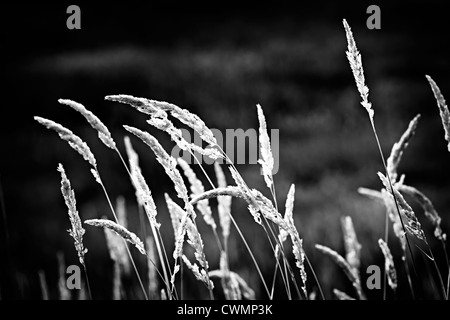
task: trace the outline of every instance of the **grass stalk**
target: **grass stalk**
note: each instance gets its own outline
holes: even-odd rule
[[[167,271],[166,264],[169,265],[167,255],[161,235],[158,229],[156,231],[154,225],[149,221],[151,227],[151,231],[154,239],[155,239],[155,243],[163,271],[164,277],[164,282],[167,288],[167,292],[171,293]],[[130,178],[133,180],[133,177],[128,167],[119,150],[116,147],[115,150],[118,155]],[[169,295],[168,299],[172,299],[172,295]],[[163,255],[165,258],[164,260]],[[162,247],[161,245],[162,242]]]
[[[411,247],[406,228],[405,227],[400,211],[397,198],[396,197],[394,192],[391,192],[393,196],[394,201],[396,208],[396,210],[404,232],[406,241],[411,258],[412,262],[413,270],[416,277],[418,279],[418,275],[416,269],[416,265]],[[381,146],[375,126],[373,118],[369,113],[369,117],[373,133],[374,133],[375,138],[378,148],[381,159],[384,167],[391,191],[392,189],[393,191],[393,187],[391,178],[388,171],[384,155]]]
[[[247,250],[256,269],[259,277],[263,285],[268,297],[271,297],[271,295],[266,282],[262,274],[261,270],[257,261],[245,238],[238,225],[231,213],[232,212],[228,212],[231,221],[235,227],[237,231],[239,236],[242,240],[246,249]],[[210,184],[212,188],[216,188],[214,184],[203,168],[203,172],[205,176]],[[218,146],[223,155],[224,155],[229,163],[234,166],[232,162],[220,146]]]
[[[201,169],[204,175],[207,179],[209,183],[213,186],[214,186],[210,178],[206,172],[203,166],[195,154],[192,150],[189,150],[190,153],[193,157]],[[221,252],[225,251],[224,250],[216,229],[212,228],[211,228],[216,241],[218,247]]]
[[[128,243],[123,239],[124,242],[127,250],[127,253],[129,257],[133,267],[138,280],[142,291],[146,300],[149,300],[147,294],[140,276],[131,253],[128,247]],[[120,224],[120,223],[115,212],[115,210],[111,202],[110,198],[103,182],[99,175],[99,182],[102,188],[105,195],[110,208],[114,218],[116,222]]]

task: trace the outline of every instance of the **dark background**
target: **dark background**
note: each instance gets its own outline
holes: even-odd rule
[[[314,243],[323,244],[344,253],[339,217],[351,215],[362,247],[362,276],[367,265],[383,263],[376,239],[383,237],[384,211],[382,207],[359,195],[356,188],[363,186],[381,189],[376,173],[383,170],[366,112],[359,104],[360,99],[345,55],[346,41],[341,19],[346,18],[351,27],[362,55],[378,132],[386,157],[415,114],[422,114],[417,131],[402,160],[400,171],[406,174],[406,181],[428,195],[443,218],[444,232],[449,230],[449,157],[436,103],[425,77],[431,74],[445,95],[450,96],[448,16],[443,1],[412,1],[391,3],[359,1],[352,3],[314,1],[306,4],[247,4],[224,2],[200,5],[147,3],[99,4],[80,2],[82,30],[68,30],[66,8],[73,3],[1,5],[1,29],[2,93],[0,179],[2,209],[1,250],[1,297],[5,299],[41,299],[37,271],[44,270],[53,298],[57,298],[57,252],[64,251],[66,264],[78,263],[72,242],[66,231],[70,226],[59,183],[58,163],[63,163],[76,194],[81,219],[110,216],[105,198],[89,172],[89,166],[64,142],[34,121],[33,116],[38,115],[61,123],[83,138],[95,153],[108,190],[113,200],[121,194],[126,198],[130,228],[139,234],[139,223],[133,189],[117,156],[103,145],[80,115],[57,103],[58,98],[68,98],[82,103],[106,124],[123,152],[123,123],[149,130],[169,149],[172,145],[166,136],[146,126],[144,116],[126,106],[104,101],[104,95],[123,93],[172,102],[199,115],[211,128],[258,128],[255,104],[262,104],[270,129],[280,129],[280,167],[275,179],[279,203],[283,211],[286,194],[291,183],[296,185],[295,219],[305,246],[328,298],[332,298],[331,289],[338,288],[353,294],[351,286],[338,268],[314,249]],[[86,226],[87,264],[91,274],[94,298],[109,299],[111,290],[111,267],[102,232]],[[166,191],[174,197],[173,187],[150,151],[134,138],[133,143],[141,158],[142,169],[154,194],[164,235],[171,242],[172,233],[163,195]],[[255,225],[242,202],[235,200],[232,209],[268,279],[272,276],[274,261],[263,231]],[[264,298],[261,284],[237,234],[233,230],[231,238],[231,267],[249,282],[260,298]],[[257,164],[237,167],[250,186],[267,192]],[[366,9],[372,3],[381,7],[381,30],[368,30]],[[409,298],[396,239],[392,237],[390,243],[400,270],[399,298]],[[198,226],[204,234],[207,254],[212,268],[218,267],[217,248],[208,245],[210,234],[202,221]],[[204,298],[207,291],[193,279],[186,288],[189,298]],[[431,240],[432,228],[418,209],[417,214]],[[427,275],[423,277],[425,291],[434,292]],[[381,291],[367,292],[370,298],[381,299]],[[438,262],[443,266],[442,251],[437,247]],[[419,265],[423,257],[415,250]],[[145,262],[139,262],[145,275]],[[311,278],[308,289],[315,287]],[[282,286],[278,297],[284,298]]]

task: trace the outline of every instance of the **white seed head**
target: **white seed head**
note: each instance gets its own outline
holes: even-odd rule
[[[74,101],[65,99],[59,99],[58,102],[65,105],[69,106],[76,111],[83,115],[93,129],[97,130],[99,139],[108,147],[114,150],[116,149],[116,145],[108,129],[98,117],[94,115],[91,111],[87,110],[83,105]]]
[[[92,167],[96,168],[96,160],[93,154],[88,146],[81,138],[76,135],[70,130],[59,124],[51,120],[39,117],[34,117],[35,120],[49,129],[56,131],[61,139],[69,143],[69,145],[81,155],[84,159],[90,163]]]

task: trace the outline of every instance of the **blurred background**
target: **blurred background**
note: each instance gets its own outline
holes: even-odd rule
[[[367,114],[363,109],[345,53],[347,43],[341,19],[346,18],[352,29],[362,57],[379,136],[386,157],[415,114],[422,114],[416,133],[402,159],[399,172],[406,174],[406,182],[423,191],[432,201],[443,219],[443,230],[449,232],[450,223],[450,159],[436,103],[424,74],[432,76],[446,97],[450,97],[450,84],[448,20],[442,1],[377,2],[381,9],[381,30],[368,30],[366,9],[371,3],[362,0],[352,5],[314,1],[299,5],[215,3],[211,5],[166,4],[146,2],[119,4],[76,3],[81,7],[81,30],[68,30],[66,8],[73,3],[1,5],[3,14],[0,31],[2,42],[2,93],[0,178],[1,220],[0,290],[2,299],[41,299],[38,271],[45,273],[52,299],[58,299],[58,252],[63,252],[66,265],[78,263],[73,241],[65,231],[71,227],[60,191],[60,176],[56,169],[59,162],[63,164],[75,191],[81,219],[112,217],[102,191],[89,172],[89,165],[63,141],[32,119],[36,115],[51,119],[67,127],[85,140],[96,155],[100,171],[111,198],[125,197],[129,229],[140,235],[142,228],[131,183],[117,155],[105,147],[80,115],[56,101],[60,98],[72,99],[83,104],[104,122],[123,152],[124,124],[148,130],[170,151],[174,144],[167,137],[145,123],[146,117],[130,107],[103,100],[105,95],[121,93],[171,102],[198,114],[208,126],[221,130],[258,128],[256,104],[262,104],[269,129],[279,129],[279,169],[275,181],[280,211],[284,212],[285,197],[291,184],[296,186],[294,218],[308,254],[328,298],[333,298],[332,289],[337,288],[354,296],[351,285],[341,270],[314,248],[315,243],[326,245],[344,254],[340,218],[347,215],[352,217],[358,238],[362,245],[362,278],[366,279],[366,266],[373,264],[383,265],[383,257],[376,241],[384,235],[385,210],[382,206],[358,194],[357,187],[382,188],[377,175],[383,168]],[[134,137],[132,142],[140,157],[142,169],[157,204],[162,233],[170,253],[173,233],[164,199],[165,191],[175,198],[172,184],[150,150]],[[94,299],[111,299],[112,263],[109,258],[103,232],[86,225],[85,245],[90,250],[86,257]],[[255,224],[242,201],[233,200],[233,212],[270,284],[276,262],[263,230]],[[249,256],[233,228],[230,243],[230,266],[254,288],[258,298],[266,298]],[[257,165],[239,165],[238,169],[249,185],[270,196]],[[423,291],[432,297],[438,292],[430,279],[435,275],[418,250],[414,248],[421,275]],[[400,286],[396,298],[409,299],[410,295],[400,259],[400,249],[396,237],[390,237],[390,245],[398,266]],[[199,220],[199,228],[204,238],[206,254],[212,269],[218,268],[219,254],[208,228]],[[419,208],[414,207],[435,251],[442,273],[447,274],[441,248],[432,235],[433,228]],[[186,274],[186,298],[208,298],[206,288]],[[141,299],[135,279],[130,275],[124,297]],[[143,278],[146,272],[146,263],[133,251]],[[369,298],[381,299],[381,290],[365,291]],[[286,297],[281,281],[276,293],[279,300]],[[316,291],[311,276],[307,290]],[[215,176],[210,165],[206,171]],[[200,178],[202,172],[194,168]]]

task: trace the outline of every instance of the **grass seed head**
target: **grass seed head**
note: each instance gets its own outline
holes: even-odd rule
[[[212,132],[206,125],[202,119],[197,115],[185,109],[183,109],[173,104],[165,102],[153,100],[149,101],[157,108],[170,113],[174,117],[186,125],[191,128],[199,134],[202,140],[213,146],[217,145],[217,141]]]
[[[178,197],[184,201],[185,203],[189,202],[187,190],[183,180],[176,166],[176,160],[168,154],[160,144],[156,138],[151,135],[147,132],[142,131],[136,128],[128,126],[124,126],[125,129],[139,138],[146,144],[150,147],[156,156],[157,160],[163,167],[166,173],[171,180],[174,184]]]
[[[406,230],[412,235],[416,237],[421,240],[426,241],[425,235],[421,227],[421,225],[416,216],[413,210],[401,194],[394,185],[391,189],[391,186],[388,180],[382,173],[378,172],[378,175],[386,189],[389,190],[390,197],[392,197],[392,201],[396,200],[399,208],[400,214],[407,219],[405,226]]]
[[[211,290],[215,287],[214,286],[213,282],[209,279],[209,277],[204,269],[200,270],[200,269],[197,264],[193,263],[193,265],[185,255],[182,255],[182,259],[185,264],[191,271],[194,275],[196,279],[204,283],[207,288]]]
[[[85,229],[82,227],[82,223],[76,208],[76,203],[75,194],[68,179],[63,166],[60,163],[57,170],[61,173],[61,191],[68,209],[68,213],[72,228],[68,230],[69,234],[74,240],[74,244],[81,264],[85,265],[84,257],[88,250],[84,248],[83,241],[83,237],[85,233]]]
[[[137,153],[134,150],[128,137],[126,136],[124,140],[129,161],[132,183],[135,188],[137,200],[139,204],[143,207],[146,213],[150,223],[157,229],[161,228],[160,227],[160,223],[158,223],[156,219],[157,213],[157,209],[150,189],[143,176],[139,165],[139,161]]]
[[[89,220],[85,220],[84,223],[89,225],[108,229],[113,231],[125,240],[132,244],[138,249],[141,254],[146,255],[146,251],[145,251],[143,242],[137,237],[137,235],[131,232],[122,226],[110,220],[104,219],[91,219]]]
[[[358,241],[352,220],[350,216],[346,216],[341,219],[341,223],[343,232],[344,242],[346,254],[346,259],[350,266],[353,268],[354,272],[359,273],[359,270],[361,262],[361,245]]]
[[[33,118],[38,122],[43,125],[47,128],[56,131],[61,139],[69,143],[69,145],[81,155],[84,159],[90,163],[92,167],[97,168],[96,160],[93,154],[87,144],[70,130],[59,124],[51,120],[50,120],[37,116]]]
[[[448,143],[448,150],[450,153],[450,113],[447,105],[443,95],[442,94],[439,88],[435,82],[430,76],[426,75],[426,77],[432,89],[434,95],[437,102],[443,127],[445,134],[445,139]]]
[[[407,147],[411,138],[414,134],[419,120],[420,118],[420,114],[418,114],[410,122],[408,127],[401,137],[400,140],[393,145],[390,155],[387,160],[387,170],[390,177],[393,183],[397,180],[398,173],[397,172],[398,166],[402,157],[403,153]]]
[[[145,114],[150,115],[154,115],[162,112],[160,110],[156,108],[150,103],[148,99],[142,98],[137,98],[130,95],[125,95],[121,94],[119,95],[110,95],[105,97],[105,100],[117,102],[124,104],[127,104],[133,107],[139,111]]]
[[[351,29],[346,20],[344,18],[343,22],[346,34],[348,45],[346,53],[358,90],[362,99],[361,103],[368,113],[370,118],[373,119],[374,113],[371,103],[368,100],[369,89],[365,83],[364,69],[363,68],[361,55],[357,48]]]
[[[87,110],[83,105],[74,101],[66,99],[60,99],[57,101],[61,104],[67,105],[84,116],[93,129],[97,130],[99,138],[106,146],[114,150],[116,149],[116,145],[108,129],[98,117],[94,115],[91,111]]]
[[[257,162],[261,164],[263,173],[264,179],[268,188],[271,189],[273,182],[273,178],[272,174],[274,165],[274,160],[273,155],[271,150],[271,146],[269,136],[267,132],[267,127],[265,117],[262,108],[258,103],[257,109],[259,124],[259,131],[260,153],[261,157]]]
[[[397,275],[394,263],[393,257],[389,248],[387,244],[384,240],[380,239],[379,238],[378,243],[383,254],[385,259],[385,270],[388,277],[388,283],[391,288],[391,289],[395,291],[397,287]]]
[[[366,299],[362,290],[361,283],[359,275],[354,272],[354,270],[346,260],[340,254],[328,247],[322,245],[316,244],[315,248],[329,257],[342,269],[355,288],[360,299],[362,300]]]
[[[446,240],[446,234],[442,232],[441,225],[441,218],[436,210],[433,205],[430,199],[424,195],[421,191],[413,187],[402,184],[398,186],[400,192],[404,193],[408,195],[414,199],[422,208],[427,218],[428,218],[435,228],[434,233],[435,237],[441,240]]]
[[[193,196],[197,196],[201,194],[205,191],[203,184],[197,177],[195,173],[187,162],[181,158],[178,158],[178,163],[183,170],[184,174],[188,179],[190,184],[190,188]],[[201,213],[206,224],[210,225],[214,229],[216,229],[216,224],[213,217],[211,208],[207,199],[205,199],[197,202],[197,208]]]
[[[206,257],[204,253],[204,246],[203,241],[201,235],[193,221],[191,219],[187,219],[186,228],[186,232],[188,239],[187,241],[189,245],[193,248],[195,252],[194,254],[196,259],[199,263],[201,267],[207,270],[209,269],[209,265],[206,259]]]

